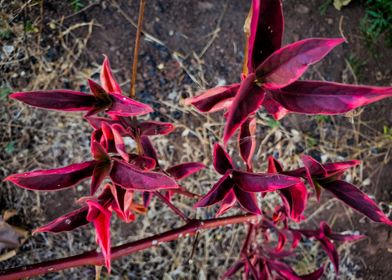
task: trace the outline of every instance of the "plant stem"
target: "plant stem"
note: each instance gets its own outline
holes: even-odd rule
[[[137,71],[138,59],[138,55],[140,44],[140,39],[142,27],[142,24],[144,16],[144,12],[145,2],[147,0],[140,0],[140,2],[138,20],[136,35],[135,45],[134,50],[133,64],[132,68],[131,87],[130,96],[131,98],[135,98],[136,94],[136,90],[135,88]]]
[[[190,221],[188,217],[183,212],[170,202],[170,200],[168,199],[158,191],[155,191],[154,194],[158,196],[167,206],[171,209],[182,219],[186,222],[188,222]]]
[[[211,229],[230,224],[238,224],[246,222],[257,221],[257,215],[249,214],[240,215],[204,220],[189,220],[184,226],[150,237],[111,248],[111,256],[112,260],[161,244],[163,242],[167,242],[179,239],[179,238],[191,235],[195,235],[198,231],[203,230]],[[76,267],[87,265],[91,265],[100,266],[104,265],[104,256],[94,250],[79,255],[40,263],[26,266],[18,267],[0,271],[0,278],[3,280],[26,278]]]

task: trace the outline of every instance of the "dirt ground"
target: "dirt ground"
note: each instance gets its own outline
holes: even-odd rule
[[[174,161],[210,161],[211,142],[218,140],[223,127],[216,116],[201,116],[182,104],[183,99],[204,88],[238,81],[242,66],[244,41],[243,24],[249,8],[250,0],[147,0],[143,39],[141,43],[137,89],[137,98],[153,106],[156,111],[150,116],[156,120],[171,121],[177,124],[177,130],[166,138],[157,138],[158,151],[165,159],[164,165]],[[86,91],[86,78],[97,78],[104,53],[109,57],[116,76],[125,91],[129,90],[135,28],[133,24],[137,21],[138,1],[82,1],[86,7],[80,12],[74,11],[68,1],[46,0],[41,8],[38,1],[0,1],[2,8],[2,19],[9,21],[14,36],[0,42],[2,49],[0,86],[14,91],[43,88],[70,88]],[[351,180],[376,199],[387,213],[392,201],[391,159],[392,137],[383,127],[392,128],[392,99],[382,101],[346,116],[322,118],[292,115],[278,123],[271,121],[263,112],[259,116],[258,168],[264,169],[267,155],[278,155],[286,165],[298,163],[298,154],[305,152],[324,160],[362,159],[363,165],[349,174]],[[284,0],[284,9],[286,22],[285,43],[309,37],[345,37],[349,43],[334,50],[323,62],[312,67],[304,78],[385,86],[392,86],[392,49],[385,48],[382,38],[371,50],[366,47],[358,24],[365,11],[358,0],[340,12],[331,7],[322,16],[318,10],[325,0]],[[89,157],[89,125],[81,120],[82,115],[42,111],[18,104],[0,95],[0,148],[0,179],[10,174],[33,169],[58,167],[82,161]],[[192,263],[188,263],[193,240],[188,238],[114,261],[111,279],[216,279],[236,257],[243,233],[242,225],[201,234]],[[354,230],[366,234],[369,238],[353,245],[339,247],[342,259],[340,279],[392,279],[392,245],[391,228],[370,222],[325,195],[320,205],[313,204],[306,215],[313,217],[307,224],[314,226],[322,219],[329,221],[337,231]],[[76,199],[88,193],[83,186],[55,193],[33,193],[2,183],[0,190],[0,211],[15,209],[18,213],[9,222],[29,231],[74,208]],[[88,226],[69,233],[54,235],[41,234],[30,236],[14,257],[0,263],[0,269],[72,255],[96,248],[92,228]],[[161,203],[154,202],[146,217],[139,217],[137,222],[126,225],[115,222],[113,226],[113,244],[119,244],[169,229],[180,224]],[[48,274],[40,279],[91,279],[94,272],[93,267],[83,267],[59,273]],[[205,192],[216,177],[207,170],[187,181],[187,187],[199,193]],[[180,200],[176,202],[187,211],[191,211],[189,200]],[[198,216],[208,217],[215,213],[211,210],[197,212]],[[328,266],[326,279],[334,279],[332,270]],[[12,45],[16,47],[10,52],[3,47]]]

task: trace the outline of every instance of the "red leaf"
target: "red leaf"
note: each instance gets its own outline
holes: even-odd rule
[[[102,86],[107,92],[121,94],[121,89],[117,82],[115,80],[112,74],[112,72],[110,66],[109,60],[106,55],[101,69],[100,78],[102,85]]]
[[[33,231],[33,234],[40,232],[48,232],[57,233],[67,231],[71,231],[77,228],[90,223],[87,220],[88,207],[87,206],[74,210],[58,218],[45,225],[38,228]]]
[[[114,159],[112,168],[110,173],[110,177],[115,184],[117,184],[126,189],[140,190],[145,191],[153,191],[163,189],[167,189],[178,188],[178,186],[175,181],[175,180],[166,175],[162,173],[155,172],[149,171],[145,171],[127,163],[116,159]]]
[[[255,151],[256,145],[256,140],[255,136],[256,130],[256,119],[253,117],[249,117],[241,126],[239,136],[239,143],[240,153],[242,158],[246,163],[249,170],[253,169],[252,168],[252,159]]]
[[[334,194],[337,198],[345,203],[352,208],[363,214],[373,221],[378,222],[384,223],[392,226],[392,222],[384,213],[372,199],[353,185],[349,183],[339,180],[328,183],[322,184],[322,187]]]
[[[234,206],[237,200],[234,192],[233,188],[231,188],[222,201],[221,206],[216,214],[216,217],[218,217],[222,215],[227,211]]]
[[[145,104],[141,103],[129,98],[116,94],[110,94],[110,96],[112,100],[112,106],[105,111],[109,114],[120,116],[137,116],[147,114],[153,112],[153,109],[149,106]]]
[[[152,158],[146,156],[142,156],[135,154],[130,154],[128,163],[132,165],[134,165],[141,169],[145,170],[149,170],[153,169],[156,165],[156,161]]]
[[[17,174],[11,175],[4,179],[4,181],[10,181],[15,184],[23,188],[40,191],[55,191],[71,187],[78,183],[84,179],[92,176],[96,161],[89,161],[87,162],[79,163],[60,168],[47,170],[39,170]]]
[[[258,206],[256,195],[257,194],[246,192],[244,191],[237,186],[235,185],[233,189],[238,202],[239,202],[240,206],[246,211],[253,214],[260,215],[261,215],[261,211]]]
[[[118,124],[115,124],[111,126],[111,128],[113,135],[114,139],[115,147],[117,151],[124,160],[128,162],[129,161],[129,157],[126,151],[126,148],[123,139],[121,135],[121,130],[122,132],[123,128],[122,126]]]
[[[105,265],[110,274],[111,266],[111,251],[110,228],[110,224],[111,212],[104,208],[98,203],[91,200],[86,200],[89,208],[87,219],[94,224],[95,229],[96,233],[96,240],[100,247],[105,260]],[[98,212],[98,215],[95,214]]]
[[[230,106],[241,84],[234,84],[227,86],[221,86],[206,90],[194,97],[188,98],[185,101],[185,105],[189,105],[191,104],[196,107],[199,111],[204,112],[213,112],[221,110],[226,109]]]
[[[313,158],[307,155],[303,155],[301,159],[304,164],[305,167],[313,177],[323,177],[327,175],[327,172],[322,164],[317,161]]]
[[[149,136],[158,135],[166,135],[172,132],[175,128],[173,124],[165,122],[150,121],[146,121],[139,124],[140,129],[141,131],[141,135]]]
[[[229,170],[234,169],[231,157],[228,154],[220,145],[216,143],[214,146],[213,157],[213,163],[215,170],[219,173],[223,175],[224,174]]]
[[[283,168],[278,160],[276,160],[273,156],[269,156],[268,159],[268,173],[278,173],[283,172]]]
[[[96,163],[93,173],[90,191],[90,195],[94,195],[97,190],[100,186],[105,178],[109,175],[111,168],[111,161],[102,161]]]
[[[113,120],[108,118],[98,117],[85,117],[85,118],[94,129],[94,130],[98,130],[101,129],[102,125],[103,121],[104,122],[110,125],[115,124],[120,122],[117,120]]]
[[[263,105],[267,112],[272,115],[274,119],[279,120],[286,116],[286,115],[290,112],[286,109],[278,102],[272,97],[270,92],[267,92],[265,96],[265,98],[263,102]]]
[[[272,174],[254,173],[239,171],[234,170],[232,174],[232,178],[241,189],[247,192],[267,192],[276,191],[276,190],[289,187],[302,182],[300,179],[294,177],[278,174]]]
[[[133,200],[133,191],[124,189],[119,186],[117,186],[109,185],[112,193],[115,200],[112,204],[112,208],[122,220],[128,223],[134,220],[135,220],[135,215],[131,212]]]
[[[388,97],[392,97],[392,87],[376,87],[349,85],[330,82],[316,81],[297,81],[286,87],[278,90],[271,90],[274,99],[285,108],[290,111],[298,113],[327,115],[342,114],[350,111],[354,109],[380,100]]]
[[[151,142],[147,136],[142,136],[140,139],[144,154],[150,158],[154,159],[156,161],[156,165],[159,166],[158,159],[156,151]]]
[[[295,185],[288,188],[280,189],[281,195],[286,201],[289,206],[289,211],[291,219],[296,222],[300,222],[303,213],[306,207],[308,195],[307,190],[305,184],[301,182],[302,183],[295,184]]]
[[[89,86],[91,90],[91,91],[95,97],[99,100],[107,101],[110,103],[111,100],[107,92],[98,84],[93,81],[94,80],[88,79]]]
[[[324,169],[330,174],[331,173],[339,172],[339,171],[343,172],[350,168],[351,168],[360,164],[362,162],[358,160],[349,160],[351,161],[337,162],[331,163],[327,163],[323,165]]]
[[[261,65],[257,67],[256,72],[257,79],[266,89],[276,89],[284,87],[296,81],[308,69],[309,65],[315,64],[327,55],[331,50],[344,41],[344,39],[334,39],[312,38],[296,42],[279,49],[266,59]]]
[[[266,0],[262,1],[258,0],[252,0],[250,27],[247,46],[247,56],[245,60],[247,64],[247,70],[245,74],[254,72],[255,69],[270,55],[281,47],[283,31],[284,29],[284,21],[281,0]]]
[[[228,113],[227,120],[224,132],[224,141],[226,144],[229,139],[240,126],[245,122],[249,115],[253,114],[259,108],[263,101],[265,93],[263,89],[259,87],[254,83],[255,79],[255,74],[250,74],[246,79],[242,81],[241,85],[231,107],[229,108]]]
[[[214,185],[209,192],[200,199],[194,206],[195,207],[203,207],[210,206],[219,202],[223,200],[228,193],[233,187],[234,183],[231,179],[230,176],[230,172],[227,172],[218,182],[214,184]]]
[[[197,162],[187,162],[189,163],[184,163],[176,165],[166,170],[167,174],[168,173],[177,180],[180,180],[185,178],[197,172],[206,167],[204,164]]]
[[[50,91],[42,91],[20,92],[13,93],[9,97],[23,102],[29,105],[41,108],[54,110],[67,111],[84,111],[93,109],[96,103],[96,98],[92,95],[74,91],[68,90],[52,90]]]

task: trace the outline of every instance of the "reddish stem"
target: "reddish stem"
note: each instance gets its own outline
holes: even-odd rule
[[[157,235],[111,248],[111,256],[112,260],[158,245],[163,242],[167,242],[179,239],[184,236],[193,235],[202,230],[210,229],[231,224],[237,224],[257,220],[257,215],[245,214],[247,215],[241,215],[204,220],[191,220],[183,226]],[[91,265],[100,266],[104,265],[104,259],[102,254],[97,252],[95,250],[74,256],[35,264],[26,266],[18,267],[0,271],[0,278],[3,280],[17,279],[31,277],[52,272],[60,271],[65,269],[87,265]]]
[[[182,219],[186,222],[188,222],[190,221],[188,217],[183,212],[170,202],[170,200],[168,199],[158,191],[155,191],[154,194],[158,196],[167,206],[171,209]]]

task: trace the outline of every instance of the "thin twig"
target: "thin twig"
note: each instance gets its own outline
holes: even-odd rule
[[[170,200],[168,199],[158,191],[156,191],[153,193],[161,199],[159,200],[161,200],[171,209],[182,219],[186,222],[189,222],[189,218],[183,212],[170,202]]]
[[[137,71],[138,58],[138,54],[140,45],[140,40],[142,25],[143,20],[144,16],[144,12],[145,2],[147,0],[140,0],[139,12],[137,29],[136,36],[134,51],[133,64],[132,70],[131,85],[130,97],[133,98],[136,96],[136,91],[135,87]]]

